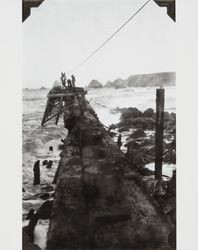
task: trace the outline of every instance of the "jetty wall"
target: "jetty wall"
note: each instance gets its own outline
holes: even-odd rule
[[[170,232],[172,228],[170,221],[161,214],[159,209],[153,198],[147,194],[138,181],[138,175],[133,167],[113,140],[108,132],[101,123],[93,109],[83,95],[76,94],[73,98],[73,106],[64,115],[64,122],[65,126],[68,130],[68,134],[64,141],[64,146],[56,176],[56,188],[55,195],[48,234],[47,249],[134,249],[143,249],[147,247],[167,246]]]

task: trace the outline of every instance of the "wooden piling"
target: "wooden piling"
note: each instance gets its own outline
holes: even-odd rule
[[[39,160],[35,162],[33,170],[34,172],[34,180],[33,185],[39,185],[40,183],[40,160]]]
[[[120,133],[117,140],[117,144],[119,148],[122,146],[122,137]]]
[[[63,99],[63,97],[60,98],[58,113],[56,119],[55,125],[56,124],[57,126],[58,122],[61,112],[62,105]]]
[[[164,98],[165,92],[163,88],[161,88],[156,90],[156,126],[155,145],[155,178],[160,180],[162,177],[162,169],[163,151],[163,139],[164,121]]]

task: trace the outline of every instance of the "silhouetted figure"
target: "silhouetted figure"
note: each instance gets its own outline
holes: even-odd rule
[[[119,134],[117,142],[118,147],[120,148],[122,145],[122,141],[121,134]]]
[[[72,86],[75,87],[75,84],[76,80],[74,76],[75,75],[71,75],[71,80],[72,78],[71,82],[72,80]]]
[[[67,82],[69,88],[73,87],[72,86],[72,83],[70,79],[68,79]]]
[[[60,77],[62,85],[64,87],[66,87],[66,77],[65,73],[61,72],[61,79]]]
[[[34,165],[33,172],[34,170],[34,181],[33,185],[37,185],[40,184],[40,160],[37,160]]]

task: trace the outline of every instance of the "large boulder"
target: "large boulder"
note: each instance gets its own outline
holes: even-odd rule
[[[146,137],[146,135],[143,129],[141,128],[140,128],[136,130],[131,134],[133,135],[130,135],[130,138],[135,139],[139,138]]]
[[[142,116],[142,112],[137,109],[138,108],[134,108],[130,107],[130,108],[123,109],[122,111],[121,118],[121,122],[125,122],[130,119],[132,118],[134,118],[132,119],[137,118]]]
[[[116,124],[112,124],[109,126],[109,130],[114,129],[115,129],[119,126]]]
[[[130,120],[131,124],[135,126],[136,128],[140,128],[144,129],[153,130],[155,127],[155,120],[151,118],[143,117],[138,117],[138,118]]]
[[[143,112],[143,117],[152,117],[150,118],[154,117],[155,114],[153,109],[151,108],[149,108]]]
[[[171,116],[173,120],[176,120],[176,113],[173,113],[172,111]]]
[[[45,193],[41,195],[40,198],[44,200],[46,200],[50,198],[50,194],[49,193]]]
[[[102,88],[103,86],[100,82],[96,80],[93,80],[89,83],[88,88]]]
[[[176,117],[175,113],[170,113],[166,111],[164,113],[164,121],[167,122],[171,122],[171,123],[175,122],[176,118]]]
[[[172,164],[176,164],[176,151],[174,150],[166,150],[164,153],[163,158],[163,162]]]

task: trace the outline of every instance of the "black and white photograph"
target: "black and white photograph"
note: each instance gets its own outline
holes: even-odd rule
[[[178,0],[20,0],[20,52],[18,72],[21,64],[21,86],[16,86],[20,93],[21,114],[19,118],[21,126],[21,140],[18,147],[22,149],[19,153],[15,152],[21,159],[17,173],[20,178],[17,182],[21,191],[19,195],[20,219],[21,227],[15,230],[21,231],[20,245],[22,250],[132,250],[198,250],[198,245],[191,243],[182,246],[179,242],[178,234],[182,225],[181,218],[186,222],[188,216],[182,217],[178,207],[193,207],[193,213],[198,206],[181,200],[180,189],[185,197],[191,196],[196,197],[190,190],[197,190],[190,180],[185,184],[181,176],[183,156],[180,149],[183,145],[192,150],[191,155],[196,155],[195,147],[186,140],[192,138],[187,132],[181,134],[178,127],[182,127],[181,112],[188,121],[189,129],[197,123],[191,120],[189,108],[181,109],[177,101],[182,99],[184,105],[190,97],[192,111],[196,105],[191,97],[196,95],[186,81],[186,98],[177,97],[181,86],[179,65],[183,60],[177,59],[188,53],[183,50],[184,40],[178,45],[180,31],[177,25],[180,15],[177,6]],[[194,158],[189,156],[187,167],[190,175],[196,175]],[[2,95],[9,107],[11,98],[8,91]],[[198,217],[189,218],[188,225],[197,221]],[[196,65],[186,58],[185,63]],[[7,141],[12,144],[14,138]],[[10,85],[16,84],[11,80]],[[2,121],[6,123],[6,116]],[[16,114],[14,105],[12,109]],[[12,127],[15,120],[13,116]]]
[[[174,51],[175,47],[175,1],[145,1],[133,0],[115,1],[109,0],[83,1],[59,0],[23,1],[23,9],[23,133],[23,249],[30,249],[37,247],[41,249],[153,249],[157,248],[175,249],[176,243],[176,80]]]

